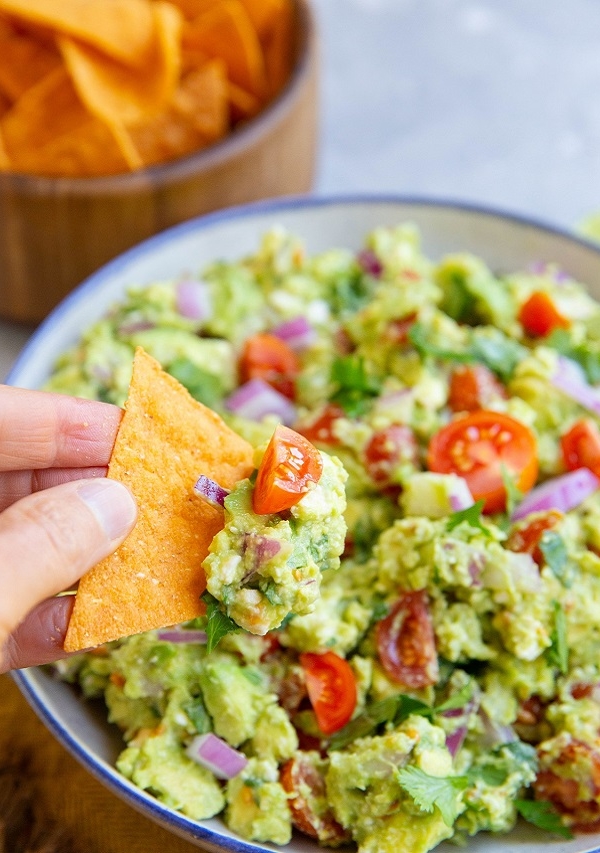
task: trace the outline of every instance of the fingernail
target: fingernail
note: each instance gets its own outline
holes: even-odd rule
[[[134,498],[126,487],[117,481],[104,478],[86,480],[77,490],[78,495],[94,514],[107,536],[112,540],[120,539],[128,533],[134,524],[137,514],[137,509]]]

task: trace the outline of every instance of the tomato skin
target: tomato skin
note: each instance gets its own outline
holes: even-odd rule
[[[568,328],[571,324],[569,320],[562,315],[549,295],[541,290],[532,293],[520,308],[518,318],[526,333],[532,337],[543,337],[558,328]]]
[[[527,426],[504,413],[482,409],[451,421],[434,435],[430,442],[428,450],[428,466],[430,470],[439,473],[455,473],[465,479],[475,501],[484,500],[484,512],[489,513],[504,511],[506,504],[506,493],[502,474],[504,468],[509,475],[515,477],[517,489],[525,493],[535,484],[538,472],[537,443],[535,435]]]
[[[392,424],[387,427],[374,433],[365,448],[364,453],[365,465],[367,472],[373,481],[380,487],[385,487],[393,483],[393,475],[395,467],[403,461],[407,462],[415,467],[419,467],[419,446],[413,430],[404,424]]]
[[[260,333],[246,339],[242,352],[239,365],[240,377],[242,382],[258,378],[262,379],[282,394],[290,399],[295,399],[295,380],[301,368],[299,359],[295,352],[282,340],[274,335],[266,333]]]
[[[317,839],[328,846],[337,846],[346,841],[350,841],[350,833],[341,826],[334,817],[330,807],[318,812],[315,807],[318,803],[326,802],[326,789],[324,775],[310,756],[300,752],[283,764],[280,770],[280,784],[289,795],[288,802],[294,827],[310,837]]]
[[[473,365],[462,365],[453,369],[450,379],[448,402],[450,409],[454,412],[473,411],[484,408],[495,398],[506,398],[507,394],[505,388],[490,369],[481,363]]]
[[[572,737],[564,746],[558,755],[550,761],[542,754],[541,768],[533,784],[536,799],[549,801],[564,818],[566,823],[576,832],[596,832],[600,826],[600,751],[587,743]]]
[[[253,494],[253,509],[256,514],[269,514],[283,511],[297,504],[314,483],[318,483],[323,469],[321,456],[318,450],[303,436],[283,425],[278,425],[267,447],[262,461],[259,467]]]
[[[417,689],[435,684],[439,676],[439,670],[435,639],[426,590],[405,591],[385,617],[376,626],[376,640],[379,657],[384,668],[391,678],[408,687]]]
[[[338,405],[334,403],[328,403],[315,420],[308,424],[304,425],[297,425],[297,431],[311,442],[317,444],[322,444],[333,446],[339,443],[333,431],[333,427],[336,420],[346,416],[344,410]]]
[[[409,340],[409,333],[417,318],[416,311],[402,318],[390,321],[385,332],[386,338],[397,345],[405,345]]]
[[[306,684],[309,698],[317,719],[320,730],[326,735],[336,732],[350,721],[357,702],[357,689],[353,670],[345,659],[331,651],[321,653],[311,653],[307,652],[300,654],[299,659],[305,674]]]
[[[574,423],[566,433],[561,436],[560,442],[565,465],[568,470],[575,470],[582,467],[588,467],[596,476],[600,476],[600,431],[595,422],[588,418],[582,418]]]
[[[545,559],[539,545],[544,533],[555,528],[565,515],[556,509],[538,514],[523,524],[516,525],[511,531],[506,541],[505,548],[517,552],[530,554],[540,568],[544,565]]]

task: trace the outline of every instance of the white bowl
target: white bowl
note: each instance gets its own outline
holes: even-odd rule
[[[516,270],[538,261],[554,261],[578,279],[589,284],[600,299],[600,249],[557,228],[512,215],[469,205],[423,199],[389,197],[309,198],[303,197],[259,203],[223,211],[183,223],[149,239],[104,266],[67,297],[41,325],[16,361],[7,383],[28,388],[40,387],[46,380],[58,355],[78,339],[83,329],[100,316],[132,284],[148,283],[191,269],[197,269],[216,258],[233,259],[254,251],[263,232],[276,223],[303,237],[310,253],[337,246],[359,248],[366,233],[376,226],[411,221],[421,229],[424,252],[434,258],[451,251],[469,250],[484,258],[494,270]],[[40,670],[32,669],[15,673],[16,683],[44,723],[65,747],[106,786],[133,807],[171,831],[208,850],[240,853],[281,848],[244,841],[233,835],[218,818],[198,823],[167,807],[134,786],[113,768],[122,744],[119,735],[92,705],[80,700],[72,688]],[[522,826],[508,836],[497,838],[483,834],[470,840],[466,853],[489,853],[504,850],[532,853],[548,849],[554,853],[584,853],[600,851],[600,834],[563,841]],[[295,836],[285,853],[296,853],[323,850],[307,839]],[[457,850],[446,843],[437,848],[439,853]]]

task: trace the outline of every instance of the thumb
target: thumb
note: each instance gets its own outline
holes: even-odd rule
[[[72,586],[85,572],[118,547],[135,523],[137,509],[132,495],[125,486],[113,480],[99,478],[70,482],[30,495],[13,504],[0,515],[0,650],[4,647],[9,637],[30,611],[40,602]],[[43,620],[35,620],[33,624],[44,625]]]

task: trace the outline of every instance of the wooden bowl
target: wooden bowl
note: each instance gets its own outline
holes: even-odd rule
[[[185,220],[210,211],[264,198],[305,193],[312,188],[316,156],[317,128],[318,60],[314,17],[308,0],[295,0],[295,48],[294,65],[290,80],[280,95],[256,117],[222,141],[195,154],[136,172],[98,178],[48,178],[0,172],[0,317],[26,323],[38,323],[71,290],[105,262],[153,234]]]

